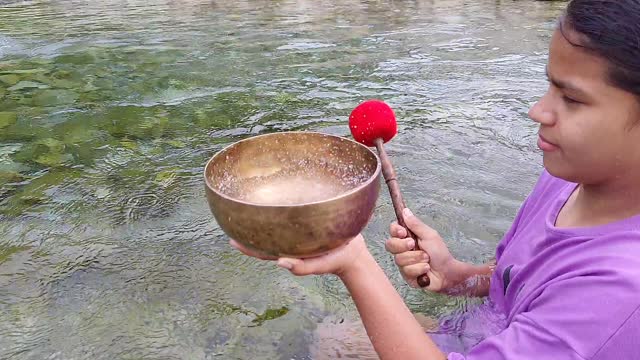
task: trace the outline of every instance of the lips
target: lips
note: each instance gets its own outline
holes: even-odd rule
[[[538,142],[537,144],[539,148],[545,152],[550,152],[559,149],[559,146],[551,142],[544,137],[540,134],[539,135]]]

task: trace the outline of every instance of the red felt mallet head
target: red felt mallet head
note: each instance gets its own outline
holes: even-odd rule
[[[370,147],[374,146],[374,140],[381,137],[385,143],[392,139],[397,134],[397,124],[394,112],[385,102],[378,100],[368,100],[357,106],[352,112],[349,118],[349,125],[352,136],[358,142]]]

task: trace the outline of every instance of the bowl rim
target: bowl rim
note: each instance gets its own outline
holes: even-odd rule
[[[319,204],[323,204],[345,198],[371,185],[371,183],[378,180],[381,172],[381,161],[377,153],[367,146],[347,137],[329,134],[317,131],[282,131],[252,136],[232,143],[224,147],[215,153],[206,163],[203,170],[203,175],[206,187],[217,195],[225,199],[239,204],[263,209],[274,208],[300,208]],[[207,175],[207,170],[215,158],[239,143],[254,140],[257,138],[264,137],[282,135],[288,134],[302,134],[317,135],[335,138],[354,143],[363,148],[373,155],[376,160],[376,168],[372,175],[364,182],[358,186],[336,196],[326,199],[318,201],[295,204],[278,205],[268,204],[260,204],[242,200],[231,197],[219,191],[213,187]]]

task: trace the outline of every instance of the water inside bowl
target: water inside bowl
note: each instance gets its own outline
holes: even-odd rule
[[[304,160],[289,165],[257,167],[252,171],[248,172],[251,176],[240,177],[227,174],[218,185],[219,190],[232,198],[260,205],[294,205],[322,201],[335,197],[355,188],[368,180],[370,176],[369,170],[352,166],[342,166],[310,160]]]

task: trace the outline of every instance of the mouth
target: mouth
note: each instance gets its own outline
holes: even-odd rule
[[[545,152],[551,152],[559,149],[559,146],[549,141],[540,134],[539,135],[537,144],[540,149]]]

